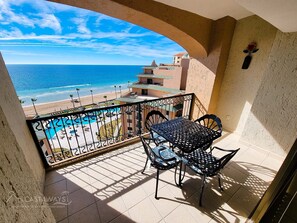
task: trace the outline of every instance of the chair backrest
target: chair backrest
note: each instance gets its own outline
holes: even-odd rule
[[[220,133],[222,132],[222,124],[220,118],[213,114],[207,114],[201,117],[196,120],[195,121],[195,122],[199,122],[202,125],[211,129]]]
[[[230,151],[229,153],[222,157],[218,160],[220,163],[220,169],[223,169],[225,165],[229,162],[240,149],[239,147],[238,149]]]
[[[153,110],[151,111],[147,114],[145,122],[145,126],[148,131],[151,131],[151,126],[154,124],[161,123],[165,121],[169,121],[168,120],[161,112],[156,110]]]
[[[188,156],[188,158],[189,164],[193,164],[192,169],[198,173],[203,174],[207,176],[213,176],[217,174],[220,170],[224,168],[226,164],[230,161],[239,150],[240,149],[234,150],[225,150],[214,146],[211,151],[215,150],[216,149],[224,152],[227,154],[219,158],[215,157],[212,153],[213,152],[207,152],[200,149],[196,150]]]
[[[155,159],[155,155],[152,150],[152,149],[149,144],[149,140],[148,142],[143,136],[140,136],[140,138],[141,140],[146,154],[152,163],[153,163]]]

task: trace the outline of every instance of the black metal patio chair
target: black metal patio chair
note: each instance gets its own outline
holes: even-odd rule
[[[156,110],[153,110],[149,112],[146,117],[145,124],[146,129],[150,132],[152,138],[156,145],[163,144],[161,143],[167,142],[167,140],[161,136],[151,130],[151,126],[155,124],[161,123],[167,121],[169,120],[161,113],[162,112]]]
[[[200,124],[217,132],[221,134],[222,132],[222,124],[220,118],[213,114],[207,114],[203,116],[194,121],[194,122],[198,122]],[[213,141],[210,142],[205,144],[200,148],[198,149],[206,150],[212,146]]]
[[[150,144],[153,140],[150,138],[146,138],[142,136],[140,136],[144,149],[148,159],[150,160],[152,166],[157,169],[156,183],[155,196],[156,199],[159,199],[157,195],[158,187],[159,175],[159,171],[162,170],[168,170],[173,168],[177,168],[177,167],[181,161],[181,158],[172,151],[168,146],[164,145],[159,145],[155,147],[151,147]],[[175,183],[177,184],[176,177],[175,179]],[[175,174],[176,176],[176,171]]]
[[[151,126],[154,124],[161,123],[169,120],[161,113],[162,112],[155,110],[153,110],[149,112],[146,117],[145,124],[146,129],[149,131],[151,138],[151,139],[157,146],[159,145],[167,142],[167,140],[161,136],[151,130]],[[142,173],[144,172],[147,165],[149,159],[147,157]]]
[[[218,177],[218,181],[220,189],[223,190],[221,183],[220,172],[233,157],[239,150],[239,148],[235,150],[227,150],[214,146],[215,147],[211,147],[209,152],[205,150],[199,149],[196,150],[184,156],[183,161],[186,165],[188,167],[196,173],[202,176],[202,183],[199,201],[199,205],[202,206],[202,197],[207,176],[208,177],[212,177],[217,175]],[[219,152],[226,154],[220,157],[216,157],[213,153],[214,149],[215,150],[221,151]]]

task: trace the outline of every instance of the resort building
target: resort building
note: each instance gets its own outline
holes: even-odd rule
[[[131,84],[132,92],[132,96],[137,95],[141,96],[145,96],[156,97],[156,98],[173,95],[182,93],[186,87],[187,73],[190,59],[187,57],[181,58],[176,62],[174,58],[175,63],[171,64],[162,64],[161,63],[159,67],[154,60],[151,65],[152,66],[147,66],[143,67],[143,73],[138,75],[138,82]],[[173,57],[176,58],[176,56]]]
[[[173,64],[161,64],[158,66],[155,61],[156,60],[152,61],[151,65],[143,67],[143,73],[138,75],[138,82],[132,84],[130,87],[132,91],[122,97],[118,99],[122,104],[135,102],[139,102],[145,100],[149,100],[176,95],[184,93],[186,88],[187,74],[190,59],[187,53],[181,53],[174,55]],[[151,109],[151,107],[147,107],[145,110],[143,109],[139,112],[140,114],[135,113],[127,114],[123,113],[122,118],[123,128],[124,132],[132,136],[139,131],[138,125],[140,125],[136,123],[142,122],[142,126],[144,126],[145,118],[147,114]],[[177,101],[173,106],[160,108],[158,109],[167,117],[174,118],[182,115],[183,103]]]
[[[297,137],[297,68],[297,2],[272,0],[256,1],[211,1],[193,0],[181,1],[159,0],[154,1],[136,0],[89,0],[55,0],[55,2],[95,11],[145,27],[168,37],[182,46],[190,56],[185,86],[180,85],[180,91],[185,87],[185,94],[110,107],[36,119],[26,120],[24,113],[3,60],[0,60],[0,188],[0,222],[207,222],[296,222]],[[227,149],[241,148],[222,173],[224,191],[219,190],[217,180],[210,178],[204,193],[204,207],[199,207],[197,200],[202,179],[187,171],[182,189],[174,185],[174,171],[165,171],[160,174],[159,200],[154,199],[155,171],[148,167],[145,174],[141,174],[146,158],[138,136],[143,128],[139,112],[148,107],[156,109],[173,106],[178,101],[183,102],[182,116],[194,120],[207,113],[216,114],[222,121],[223,135],[214,142],[215,146]],[[159,97],[171,93],[163,89],[171,79],[153,77],[160,75],[161,69],[154,66],[138,78],[145,83],[135,84],[133,91],[140,95]],[[139,128],[128,135],[123,133],[131,126],[121,125],[121,116],[123,114],[134,114],[129,117]],[[63,127],[66,135],[75,129],[71,141],[61,141]],[[37,135],[54,129],[55,138],[52,143],[47,134]],[[50,125],[64,118],[68,124]],[[106,129],[101,134],[93,130],[102,126]],[[63,146],[68,146],[71,156],[63,152]],[[51,158],[44,155],[47,150],[51,151]],[[49,142],[41,147],[38,140]],[[45,198],[55,198],[57,203],[51,202]],[[166,68],[168,77],[171,70]],[[58,146],[58,152],[52,145]]]

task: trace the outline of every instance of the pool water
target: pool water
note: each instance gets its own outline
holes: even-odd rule
[[[49,139],[53,138],[56,134],[57,133],[63,129],[69,127],[71,127],[79,125],[87,125],[96,121],[96,116],[88,116],[87,114],[87,116],[80,118],[75,119],[65,118],[64,117],[62,118],[54,119],[49,122],[49,126],[48,127],[45,131],[48,139]],[[69,132],[73,134],[77,131],[75,130],[72,130]]]

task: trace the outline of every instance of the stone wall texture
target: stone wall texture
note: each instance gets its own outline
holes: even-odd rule
[[[5,65],[0,53],[0,106],[4,113],[9,124],[9,126],[15,136],[16,142],[19,145],[23,152],[26,160],[30,167],[33,174],[36,179],[40,184],[40,189],[43,190],[43,185],[45,173],[44,167],[39,155],[31,134],[28,128],[26,121],[25,115],[18,98],[12,82]],[[0,141],[5,140],[5,138],[1,138]]]
[[[25,116],[23,112],[1,56],[0,54],[0,142],[0,222],[56,222],[50,209],[44,200],[42,189],[44,181],[44,170],[31,135],[26,124]]]
[[[55,222],[55,220],[50,209],[45,201],[38,184],[29,166],[26,161],[21,148],[20,148],[5,116],[2,109],[0,107],[0,186],[0,222],[6,223],[19,222],[29,223],[40,222]]]

